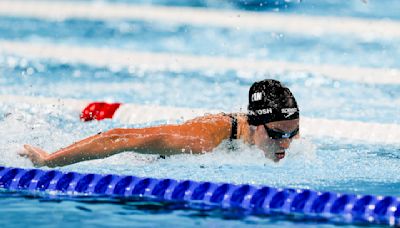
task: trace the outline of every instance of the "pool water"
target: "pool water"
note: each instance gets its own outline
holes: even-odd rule
[[[92,65],[84,62],[72,61],[67,51],[64,59],[27,55],[1,50],[10,41],[28,45],[34,44],[89,48],[101,51],[104,47],[119,52],[136,52],[178,54],[207,58],[216,57],[288,62],[297,64],[336,65],[347,68],[384,69],[395,73],[399,71],[400,46],[397,37],[365,37],[359,34],[296,34],[265,29],[227,27],[135,19],[68,18],[60,20],[37,17],[0,14],[0,95],[12,95],[111,101],[128,103],[235,111],[246,108],[248,88],[254,81],[269,78],[279,79],[291,88],[297,98],[303,117],[370,122],[384,124],[400,124],[400,85],[396,83],[380,83],[378,74],[375,83],[366,83],[352,79],[352,74],[341,80],[313,72],[269,69],[187,69],[182,62],[177,62],[177,67],[165,68],[152,65],[151,61],[145,66]],[[161,161],[153,155],[143,155],[127,152],[104,159],[84,162],[60,168],[63,171],[106,173],[180,179],[289,187],[350,193],[399,196],[400,179],[398,172],[400,165],[400,144],[377,144],[361,141],[313,136],[304,138],[293,143],[286,158],[278,164],[265,160],[261,152],[254,148],[242,145],[238,151],[229,151],[222,145],[211,153],[197,156],[179,154]],[[69,226],[78,225],[101,226],[135,226],[152,227],[160,224],[182,226],[200,225],[204,227],[281,226],[313,225],[327,227],[341,225],[290,218],[242,216],[216,210],[192,210],[164,203],[139,200],[131,201],[96,198],[80,199],[37,197],[28,194],[1,192],[0,226]],[[33,164],[17,155],[23,144],[33,144],[51,152],[83,138],[116,127],[143,127],[166,123],[161,122],[136,125],[110,120],[87,123],[80,122],[77,113],[49,105],[35,105],[17,102],[0,104],[0,165],[31,168]],[[382,20],[400,24],[398,14],[395,10],[400,4],[394,0],[376,1],[278,1],[270,6],[249,4],[256,1],[185,1],[163,0],[141,1],[86,1],[85,3],[118,5],[123,4],[156,7],[160,6],[189,7],[205,10],[233,11],[237,13],[256,11],[260,13],[293,16],[352,18],[363,20]],[[82,1],[72,1],[76,5]]]

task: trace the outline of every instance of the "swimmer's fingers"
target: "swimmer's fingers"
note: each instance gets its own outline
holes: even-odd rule
[[[29,145],[24,145],[24,149],[20,151],[18,151],[18,154],[23,157],[27,157],[30,158],[30,155],[35,152],[30,148],[33,148]]]
[[[48,154],[48,153],[41,149],[40,148],[29,145],[24,145],[25,150],[28,151],[43,155],[43,156],[47,156]]]
[[[24,147],[25,151],[23,151],[19,152],[19,155],[24,157],[28,157],[32,162],[35,166],[41,166],[45,165],[45,162],[48,155],[49,154],[39,148],[28,145],[24,145]]]
[[[18,155],[22,157],[27,158],[33,162],[33,152],[27,149],[26,149],[25,145],[24,147],[25,148],[20,151],[18,151]]]
[[[29,152],[25,150],[21,150],[17,152],[19,156],[24,157],[28,157]]]
[[[30,153],[31,155],[31,150],[29,145],[24,145],[24,148],[17,152],[19,156],[20,155],[22,157],[29,157]]]

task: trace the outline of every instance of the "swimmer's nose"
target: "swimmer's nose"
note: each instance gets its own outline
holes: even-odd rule
[[[288,149],[292,140],[290,139],[281,139],[280,141],[279,139],[279,144],[280,148],[284,149]]]

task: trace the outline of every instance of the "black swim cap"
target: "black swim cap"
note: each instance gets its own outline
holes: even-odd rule
[[[255,126],[275,121],[290,120],[299,118],[299,111],[296,100],[290,90],[279,82],[278,80],[267,79],[262,81],[256,82],[251,86],[249,92],[248,119],[248,123]]]

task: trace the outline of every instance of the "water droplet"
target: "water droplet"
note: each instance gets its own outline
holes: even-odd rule
[[[34,69],[31,67],[29,67],[26,71],[27,75],[32,75],[34,73]]]

